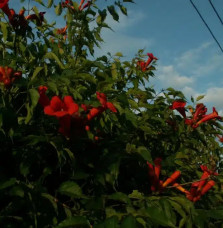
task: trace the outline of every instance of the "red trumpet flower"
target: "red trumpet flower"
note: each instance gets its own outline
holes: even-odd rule
[[[44,107],[48,106],[50,103],[50,101],[46,94],[46,91],[49,89],[45,86],[39,86],[38,91],[40,96],[39,101],[38,101],[41,106]]]
[[[20,71],[14,72],[13,68],[6,66],[4,67],[0,67],[0,82],[4,83],[5,87],[9,88],[15,80],[22,77],[22,72]]]
[[[70,96],[65,96],[63,100],[63,102],[58,96],[54,96],[51,100],[49,105],[44,108],[44,110],[45,114],[55,116],[59,118],[60,117],[62,117],[66,115],[72,115],[77,112],[79,108],[77,104],[75,103],[74,102],[72,97]]]
[[[180,175],[180,171],[175,171],[163,184],[163,181],[159,180],[159,178],[161,167],[161,163],[162,159],[160,158],[156,158],[154,161],[154,165],[155,163],[154,167],[151,163],[147,162],[148,168],[148,172],[149,178],[151,182],[151,191],[160,191],[168,185],[176,181],[176,180]]]
[[[185,118],[186,118],[185,109],[186,102],[182,101],[174,101],[170,107],[169,108],[173,110],[175,109]]]
[[[206,115],[200,120],[196,123],[196,127],[197,126],[202,123],[212,119],[217,119],[215,118],[220,119],[222,118],[218,115],[218,113],[215,108],[214,106],[213,108],[213,112],[210,114]]]
[[[162,187],[165,188],[166,186],[175,182],[177,178],[181,175],[181,172],[180,171],[176,171],[163,183]]]
[[[204,195],[208,190],[209,192],[209,189],[213,187],[215,185],[215,181],[211,180],[206,183],[206,184],[203,188],[200,194],[200,195]]]
[[[148,169],[148,173],[151,183],[151,191],[156,191],[158,186],[157,187],[157,183],[158,179],[156,178],[153,165],[147,161]]]
[[[83,5],[80,10],[81,11],[90,6],[92,2],[90,1],[89,1]]]
[[[147,53],[148,59],[146,62],[142,61],[138,61],[137,64],[139,66],[144,73],[147,69],[148,71],[148,67],[150,63],[154,60],[159,60],[151,53]]]
[[[68,27],[67,28],[67,24],[64,28],[57,29],[57,33],[56,31],[57,34],[66,35],[66,31]]]
[[[202,165],[200,166],[203,172],[203,174],[200,179],[200,181],[195,181],[197,182],[192,183],[191,188],[189,193],[187,192],[185,192],[186,196],[190,201],[195,202],[199,200],[200,200],[201,196],[203,195],[212,188],[215,184],[216,183],[212,180],[208,180],[208,178],[212,175],[217,175],[219,174],[213,171],[214,170],[209,170],[207,167],[207,166]]]
[[[111,102],[107,102],[107,98],[105,94],[104,93],[96,92],[97,98],[101,104],[103,108],[107,109],[107,108],[111,110],[113,112],[117,112],[116,108],[115,107]]]
[[[9,0],[0,0],[0,9],[4,8],[8,3]]]
[[[174,183],[173,186],[175,187],[180,191],[188,195],[190,194],[190,192],[177,183]]]
[[[36,14],[32,14],[25,17],[26,20],[35,20],[37,25],[37,26],[41,26],[43,21],[44,21],[44,14],[47,12],[39,12],[39,13],[38,17]]]
[[[102,113],[105,109],[106,108],[104,108],[100,106],[101,107],[93,108],[92,108],[87,116],[87,119],[90,120]]]

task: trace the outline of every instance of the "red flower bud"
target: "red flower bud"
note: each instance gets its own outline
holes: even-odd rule
[[[181,174],[181,172],[180,171],[176,171],[163,183],[162,187],[165,187],[170,184],[176,181],[176,180]]]
[[[209,192],[209,189],[213,187],[215,185],[215,181],[211,180],[206,183],[206,184],[203,188],[200,194],[200,195],[204,195],[208,190]]]
[[[173,186],[175,187],[180,191],[188,195],[190,195],[190,192],[188,191],[180,185],[178,183],[174,183]]]

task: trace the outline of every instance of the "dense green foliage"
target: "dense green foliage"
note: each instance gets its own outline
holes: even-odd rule
[[[85,8],[78,7],[80,2],[67,3],[63,2],[35,0],[36,6],[17,15],[16,26],[2,11],[0,15],[0,137],[0,227],[59,227],[129,228],[141,227],[221,227],[223,221],[222,160],[222,148],[216,139],[216,135],[222,135],[221,118],[213,118],[194,127],[185,123],[185,118],[170,108],[175,100],[187,101],[182,93],[171,88],[163,90],[161,94],[154,91],[150,84],[150,78],[154,76],[154,64],[142,69],[138,63],[146,58],[142,50],[130,61],[122,61],[122,54],[118,52],[115,56],[105,55],[94,59],[94,51],[102,41],[100,34],[102,29],[109,29],[109,25],[105,24],[107,14],[112,15],[113,19],[119,21],[118,11],[127,15],[126,5],[133,1],[127,0],[112,2],[107,1],[108,6],[104,9],[99,9],[95,0]],[[177,181],[189,191],[192,182],[199,180],[202,174],[200,165],[206,165],[209,169],[218,172],[218,176],[210,175],[209,179],[215,180],[215,185],[196,202],[192,202],[181,192],[171,185],[161,190],[151,191],[152,182],[148,174],[148,163],[152,164],[156,157],[162,158],[161,180],[166,180],[176,169],[182,172]],[[69,95],[80,108],[71,116],[69,133],[65,134],[59,129],[64,122],[56,115],[47,115],[44,107],[38,102],[41,95],[37,89],[42,85],[47,87],[46,95],[50,99],[55,96],[62,98]],[[61,30],[41,19],[38,9],[39,4],[48,8],[55,8],[55,13],[62,18],[64,14],[64,26],[67,25],[67,30]],[[4,66],[14,69],[14,78],[20,70],[23,76],[9,81],[1,81],[1,76]],[[100,113],[92,118],[88,118],[89,110],[94,107],[100,107]],[[96,97],[96,92],[104,93],[107,97],[106,109],[101,100]],[[191,107],[187,106],[187,117],[190,110],[195,109],[201,96],[195,101],[191,98]],[[27,18],[28,14],[37,16],[32,19]],[[22,1],[26,7],[29,1]],[[90,108],[85,110],[83,104]]]

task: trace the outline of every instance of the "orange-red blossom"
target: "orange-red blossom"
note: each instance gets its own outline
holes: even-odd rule
[[[145,61],[139,61],[138,60],[137,65],[142,71],[143,72],[144,72],[148,70],[148,67],[153,60],[159,60],[151,53],[147,53],[148,59],[145,63]]]
[[[72,121],[76,123],[76,126],[80,126],[81,130],[85,128],[86,132],[90,130],[89,124],[89,121],[103,112],[107,109],[109,109],[113,112],[117,112],[116,108],[115,107],[111,102],[107,102],[107,98],[105,94],[104,93],[96,92],[97,96],[97,98],[100,102],[102,106],[97,107],[93,107],[89,105],[81,104],[81,108],[84,110],[84,114],[86,114],[86,117],[81,116],[81,114],[77,111],[79,110],[79,106],[74,102],[72,97],[70,96],[65,96],[63,100],[59,99],[61,98],[57,96],[52,97],[51,101],[46,94],[46,92],[48,88],[45,86],[40,86],[38,89],[40,97],[39,100],[40,105],[44,108],[44,113],[47,115],[54,116],[58,118],[60,126],[59,131],[61,133],[66,136],[70,137],[71,123]]]
[[[183,116],[185,120],[185,124],[192,126],[193,128],[197,128],[200,124],[208,121],[214,119],[221,119],[221,118],[215,108],[214,106],[213,108],[213,112],[209,114],[206,114],[207,110],[207,108],[201,103],[196,105],[196,109],[194,113],[193,110],[190,109],[191,114],[192,112],[192,116],[191,118],[187,118],[185,112],[185,107],[186,103],[183,101],[174,101],[170,107],[170,109],[174,110],[174,109],[178,111]]]
[[[36,14],[32,14],[25,17],[24,15],[25,11],[24,9],[20,10],[19,14],[16,14],[14,9],[9,9],[8,3],[9,2],[5,0],[1,0],[0,3],[0,7],[2,10],[7,16],[9,20],[9,22],[15,30],[21,30],[23,31],[27,29],[28,25],[28,20],[35,20],[38,26],[42,25],[43,19],[44,21],[44,16],[45,12],[40,12],[38,16]]]
[[[15,80],[22,77],[22,72],[20,71],[15,72],[13,68],[7,66],[3,67],[1,65],[0,70],[0,83],[3,83],[5,87],[9,88]]]
[[[180,191],[186,194],[186,196],[190,201],[195,202],[199,200],[200,200],[201,196],[205,194],[208,191],[215,185],[215,181],[211,180],[208,180],[211,175],[218,175],[218,173],[208,169],[207,166],[202,165],[200,166],[203,172],[202,177],[201,175],[200,181],[197,181],[191,184],[191,186],[190,191],[187,190],[180,185],[181,184],[175,183],[173,186],[177,188]]]
[[[147,162],[148,168],[148,172],[149,178],[151,182],[151,191],[160,191],[167,187],[170,184],[174,183],[179,176],[181,175],[180,171],[176,171],[165,181],[159,180],[159,177],[161,169],[161,163],[162,159],[160,158],[156,158],[154,161],[154,167],[151,163]]]

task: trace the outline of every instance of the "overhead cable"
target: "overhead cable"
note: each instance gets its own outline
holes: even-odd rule
[[[220,16],[216,9],[211,0],[209,0],[209,2],[211,5],[216,14],[220,21],[223,26],[223,21]]]
[[[192,0],[190,0],[191,3],[194,8],[198,14],[199,16],[200,17],[207,28],[215,41],[219,47],[222,52],[223,52],[223,49],[220,44],[216,38],[208,25],[204,19],[199,11],[195,5]]]

